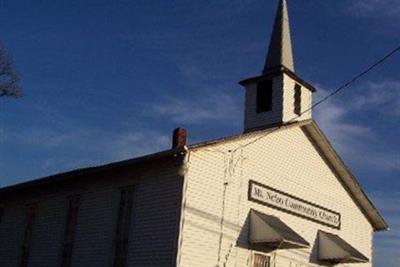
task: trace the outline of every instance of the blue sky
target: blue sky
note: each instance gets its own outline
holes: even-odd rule
[[[172,129],[180,125],[189,129],[190,143],[242,132],[243,90],[236,82],[261,72],[273,22],[277,1],[254,0],[154,1],[149,0],[43,1],[0,0],[0,43],[13,54],[15,64],[22,76],[23,97],[19,99],[0,99],[0,187],[67,170],[120,160],[169,148]],[[400,249],[400,142],[398,137],[400,125],[400,55],[397,55],[349,89],[314,111],[314,117],[391,225],[391,232],[376,234],[376,266],[397,266],[397,253]],[[334,89],[400,43],[400,3],[396,0],[290,0],[289,5],[297,74],[318,88],[316,99]]]

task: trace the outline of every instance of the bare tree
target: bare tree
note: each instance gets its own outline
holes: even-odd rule
[[[21,88],[19,84],[20,78],[17,72],[14,68],[11,56],[6,54],[2,47],[0,47],[0,97],[6,96],[13,97],[17,97],[21,96]]]

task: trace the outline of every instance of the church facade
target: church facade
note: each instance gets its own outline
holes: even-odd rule
[[[172,149],[138,158],[96,167],[75,170],[0,189],[0,266],[152,266],[209,267],[330,266],[373,266],[373,232],[388,230],[387,224],[312,118],[310,107],[315,89],[295,73],[286,0],[280,1],[265,65],[261,75],[241,81],[245,91],[244,134],[190,145],[186,145],[186,130],[177,128],[174,132]]]

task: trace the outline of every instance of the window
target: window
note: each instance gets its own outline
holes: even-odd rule
[[[1,225],[2,218],[4,211],[4,207],[2,206],[0,206],[0,223]]]
[[[126,258],[128,242],[130,224],[132,207],[133,201],[133,186],[129,186],[121,189],[120,196],[120,202],[118,218],[117,225],[115,250],[115,254],[114,267],[122,267],[126,265]]]
[[[27,217],[25,230],[23,240],[21,258],[21,262],[20,266],[23,267],[29,266],[28,265],[29,254],[31,242],[33,229],[37,211],[37,204],[27,205],[28,210],[27,211]]]
[[[64,237],[64,244],[63,249],[62,262],[61,266],[64,267],[68,267],[71,265],[71,261],[73,245],[75,237],[76,226],[77,222],[79,205],[80,205],[80,196],[78,195],[73,195],[69,200],[68,204],[67,219]]]
[[[270,111],[272,108],[272,88],[273,84],[272,80],[264,80],[257,84],[257,95],[256,112],[259,113]]]
[[[296,84],[294,90],[294,113],[298,115],[301,115],[301,86],[298,84]]]
[[[271,257],[260,254],[254,254],[254,256],[253,267],[270,267],[270,258]]]

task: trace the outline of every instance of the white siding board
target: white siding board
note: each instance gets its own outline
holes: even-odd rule
[[[29,261],[29,266],[37,266],[46,267],[59,266],[61,262],[61,258],[63,246],[64,232],[66,219],[67,201],[66,199],[67,195],[63,194],[57,196],[51,195],[44,201],[39,202],[36,219],[34,225],[34,229],[32,235],[32,240]]]
[[[283,76],[278,76],[273,78],[272,99],[272,107],[271,111],[259,113],[256,112],[257,90],[257,84],[255,83],[250,84],[246,87],[245,98],[245,113],[244,120],[245,118],[244,127],[246,129],[250,129],[271,124],[272,123],[281,122],[283,114],[282,110],[283,106]]]
[[[120,196],[117,184],[107,183],[102,179],[96,183],[90,184],[81,196],[81,203],[79,208],[76,229],[75,238],[72,255],[72,266],[107,266],[111,265],[114,258],[113,250],[116,225]]]
[[[308,89],[302,86],[301,87],[301,113],[306,112],[300,116],[294,113],[294,100],[295,90],[296,81],[294,80],[286,74],[283,74],[283,87],[284,85],[283,94],[283,122],[294,121],[298,121],[311,119],[311,110],[304,112],[311,107],[312,103],[312,92]]]
[[[294,98],[296,81],[286,74],[282,74],[273,78],[272,99],[272,110],[266,112],[258,113],[256,112],[257,90],[257,84],[253,83],[246,86],[245,97],[245,107],[244,126],[245,130],[256,128],[278,123],[306,120],[311,118],[311,110],[299,116],[294,113]],[[311,107],[312,101],[312,92],[308,89],[302,86],[301,89],[301,113],[307,110]]]
[[[19,266],[21,252],[21,248],[25,226],[26,212],[26,207],[23,203],[17,202],[12,203],[6,203],[0,226],[0,239],[1,243],[0,248],[0,266]]]
[[[219,220],[221,216],[223,184],[227,179],[228,183],[225,204],[223,237],[219,266],[224,266],[227,257],[227,266],[249,266],[251,252],[243,245],[236,246],[236,240],[240,244],[246,244],[248,227],[246,220],[249,210],[253,208],[267,214],[277,216],[304,237],[310,244],[314,245],[318,229],[337,234],[353,245],[368,257],[372,259],[372,227],[331,170],[324,161],[299,127],[294,127],[282,131],[276,132],[243,149],[243,158],[240,157],[240,149],[235,155],[233,161],[236,165],[234,173],[230,176],[225,176],[224,168],[227,164],[229,153],[224,156],[220,151],[228,151],[257,137],[257,134],[237,140],[218,144],[204,149],[199,148],[191,151],[188,173],[186,177],[188,185],[186,196],[185,222],[182,232],[182,241],[180,266],[217,266],[220,228]],[[249,178],[341,213],[342,219],[342,228],[338,230],[283,212],[247,200]],[[315,247],[309,249],[279,250],[275,257],[277,266],[290,266],[290,264],[301,264],[305,266],[312,266],[316,256]],[[201,210],[213,217],[204,216],[200,212],[194,213],[193,210]],[[371,262],[366,264],[352,264],[352,266],[371,266]],[[209,246],[205,251],[203,242],[207,242]],[[232,243],[234,247],[230,249]]]
[[[182,192],[182,177],[178,175],[179,166],[168,164],[150,166],[145,170],[141,169],[122,173],[111,173],[106,176],[87,179],[83,178],[77,182],[64,188],[58,187],[56,191],[49,190],[8,199],[1,203],[5,207],[0,226],[0,242],[7,246],[0,246],[0,266],[19,266],[20,261],[22,240],[25,228],[26,212],[26,203],[38,202],[39,206],[32,237],[32,241],[29,260],[29,266],[59,266],[61,261],[68,205],[68,196],[75,194],[81,195],[81,202],[78,214],[71,266],[75,267],[98,266],[112,266],[114,261],[115,249],[114,243],[120,198],[120,188],[129,185],[134,185],[134,192],[132,216],[128,246],[127,266],[175,266],[178,233]]]
[[[133,205],[133,215],[129,241],[128,266],[174,266],[176,258],[176,251],[181,200],[182,190],[182,178],[176,174],[178,170],[173,167],[157,175],[146,174],[135,187]]]

